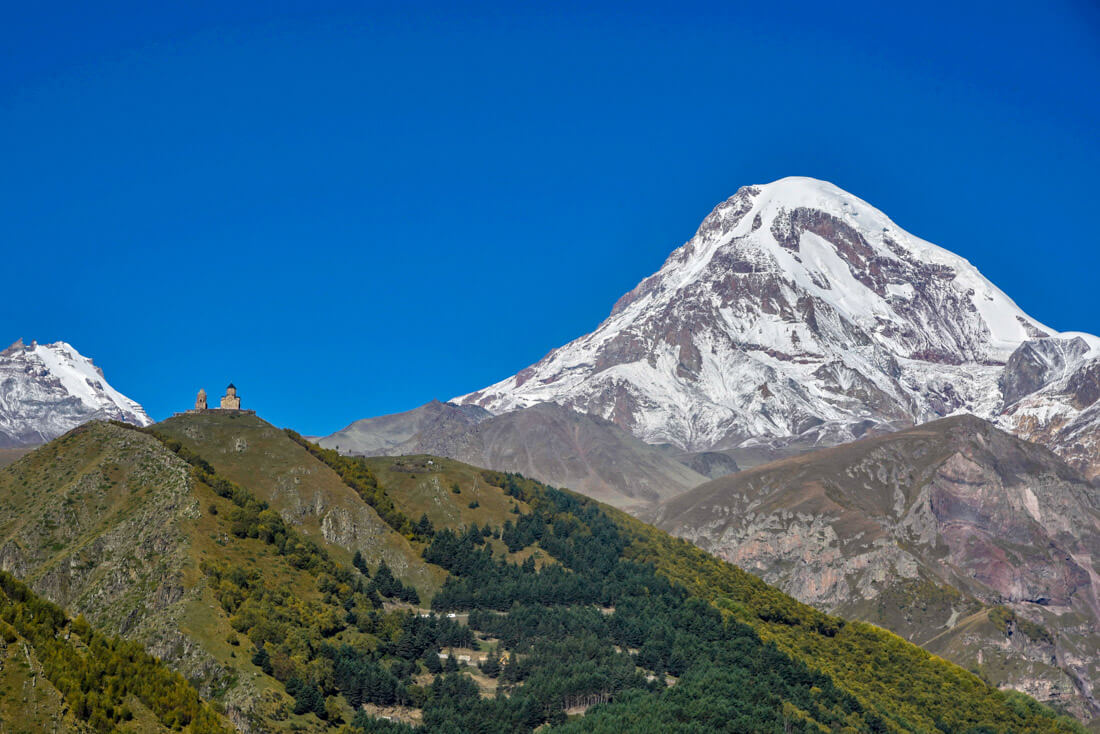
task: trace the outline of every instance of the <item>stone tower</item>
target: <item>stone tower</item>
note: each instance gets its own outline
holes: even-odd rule
[[[195,406],[195,410],[207,410],[207,395],[204,389],[200,388],[197,395]]]
[[[226,394],[221,398],[220,405],[221,409],[226,410],[240,410],[241,400],[239,396],[237,396],[236,388],[233,384],[229,384],[226,390]]]

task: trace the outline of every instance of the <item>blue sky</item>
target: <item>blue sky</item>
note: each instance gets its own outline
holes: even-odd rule
[[[308,433],[327,433],[352,421],[471,391],[507,376],[600,323],[616,300],[688,238],[711,207],[741,186],[798,174],[827,179],[876,205],[909,231],[966,256],[1031,314],[1054,328],[1100,332],[1097,172],[1100,167],[1100,10],[1082,2],[936,4],[886,11],[881,4],[581,3],[309,4],[87,4],[9,7],[0,34],[1,239],[4,270],[0,339],[66,340],[98,361],[111,382],[160,418],[189,406],[199,386],[216,395],[231,379],[263,417]]]

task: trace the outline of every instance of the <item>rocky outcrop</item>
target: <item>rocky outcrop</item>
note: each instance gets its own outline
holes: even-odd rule
[[[1047,445],[1092,480],[1100,479],[1100,344],[1091,336],[1081,335],[1030,341],[1022,344],[1010,358],[1003,377],[1005,407],[996,419],[998,424],[1028,439]]]
[[[675,458],[696,472],[708,478],[713,479],[737,472],[741,469],[735,458],[724,452],[709,451],[690,453],[676,453]]]
[[[1037,392],[1051,383],[1063,377],[1090,352],[1090,344],[1080,336],[1065,339],[1051,338],[1027,341],[1020,345],[1009,358],[1001,378],[1001,387],[1004,405],[1011,406],[1022,398]]]

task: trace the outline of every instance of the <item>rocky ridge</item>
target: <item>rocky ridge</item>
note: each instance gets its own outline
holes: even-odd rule
[[[1026,342],[1010,357],[1001,380],[1004,404],[996,419],[998,424],[1019,435],[1050,447],[1095,482],[1100,475],[1100,344],[1090,335],[1065,334],[1057,337]]]

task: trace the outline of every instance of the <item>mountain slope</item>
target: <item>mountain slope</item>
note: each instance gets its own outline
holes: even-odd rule
[[[332,577],[359,551],[376,567],[385,560],[399,577],[427,588],[438,588],[444,572],[427,566],[410,546],[328,468],[278,430],[253,416],[208,414],[179,417],[159,426],[210,441],[220,437],[246,485],[257,489],[225,494],[225,478],[204,475],[167,445],[168,432],[160,433],[164,441],[120,423],[90,422],[0,470],[0,568],[24,579],[36,592],[86,618],[99,630],[134,640],[192,681],[204,696],[216,700],[241,731],[321,731],[326,726],[315,717],[292,715],[294,702],[275,681],[257,677],[259,667],[248,663],[231,609],[216,579],[224,563],[295,596],[294,613],[343,618],[347,610],[329,603],[318,586],[317,575]],[[256,494],[273,492],[284,515],[263,513]],[[342,631],[329,642],[355,641],[355,633]],[[265,534],[250,535],[253,520],[262,521]],[[319,644],[322,638],[305,636],[296,645]],[[284,545],[272,543],[276,529]]]
[[[1004,406],[999,381],[1011,354],[1025,341],[1050,337],[1055,333],[1028,316],[964,259],[909,234],[865,202],[823,181],[790,177],[766,185],[745,187],[713,210],[690,241],[672,253],[660,270],[621,298],[597,330],[547,354],[541,361],[494,385],[454,399],[499,413],[548,401],[607,418],[651,443],[669,442],[687,450],[833,445],[874,433],[917,424],[963,410],[991,418]]]
[[[84,607],[95,627],[115,627],[184,668],[188,659],[208,659],[208,668],[191,668],[200,685],[242,731],[409,730],[404,724],[377,721],[379,713],[435,731],[513,732],[566,724],[566,711],[585,712],[584,729],[620,732],[624,722],[660,721],[697,731],[759,730],[964,731],[982,726],[1000,731],[1067,732],[1081,729],[1025,698],[995,691],[976,677],[879,630],[824,615],[684,543],[593,501],[524,478],[430,457],[347,458],[245,415],[182,415],[147,432],[120,424],[90,423],[1,470],[6,558],[19,560],[31,586]],[[435,615],[404,602],[409,590],[381,560],[409,548],[401,575],[421,585],[421,604],[430,603]],[[136,542],[117,546],[105,539],[128,535]]]
[[[980,668],[997,681],[1054,702],[1088,719],[1100,714],[1092,683],[1100,672],[1100,503],[1086,480],[1047,449],[1018,439],[973,416],[957,416],[899,432],[768,464],[705,484],[656,507],[650,517],[660,526],[823,609],[870,620],[965,665]]]
[[[337,449],[346,454],[369,456],[392,454],[403,444],[421,433],[439,435],[472,427],[492,414],[475,406],[461,406],[434,400],[407,412],[359,420],[328,436],[318,439],[317,443],[323,447]]]
[[[361,447],[374,445],[376,454],[434,454],[501,471],[518,472],[558,486],[567,487],[619,507],[639,507],[703,483],[708,478],[668,453],[644,443],[608,421],[548,403],[493,416],[486,413],[468,421],[467,416],[476,406],[457,406],[435,402],[404,414],[360,421],[341,432],[320,440],[321,445],[340,448],[341,452],[368,455],[373,452]],[[356,442],[354,431],[374,436],[374,424],[387,429],[397,420],[420,413],[415,429],[403,441],[383,446],[369,438]],[[727,467],[733,462],[725,457],[715,457],[712,464]]]
[[[136,645],[95,632],[83,619],[69,619],[59,607],[43,600],[8,573],[0,573],[0,682],[6,695],[0,697],[1,721],[5,731],[128,732],[167,732],[181,729],[194,734],[229,734],[228,724],[203,701],[183,677],[166,669],[163,664]]]
[[[64,341],[42,346],[34,342],[28,347],[19,340],[0,353],[0,448],[42,444],[89,420],[117,419],[143,426],[152,422],[138,403],[121,394],[107,383],[101,370]]]
[[[167,419],[156,426],[158,433],[175,440],[207,461],[220,475],[249,489],[259,500],[266,502],[304,535],[331,548],[337,559],[348,562],[357,550],[378,561],[385,561],[400,579],[428,596],[437,588],[444,574],[423,562],[407,538],[386,524],[382,517],[334,472],[281,431],[255,415],[185,415]]]

